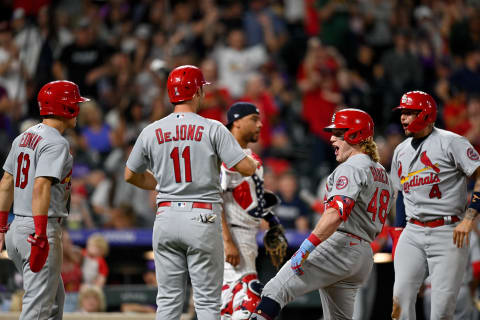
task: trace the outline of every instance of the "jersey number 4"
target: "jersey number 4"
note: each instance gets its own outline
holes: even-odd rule
[[[388,190],[382,189],[381,189],[379,197],[378,195],[379,191],[379,188],[377,188],[372,198],[369,203],[367,210],[368,212],[372,213],[372,221],[375,221],[377,215],[382,225],[384,224],[386,219],[390,197],[390,194]],[[379,200],[379,206],[377,206],[377,196],[378,196]]]
[[[28,182],[28,176],[30,165],[30,161],[29,154],[23,153],[24,152],[20,153],[17,159],[17,163],[16,180],[15,187],[20,187],[18,188],[24,189],[26,186]]]
[[[176,183],[180,183],[182,182],[181,175],[180,163],[180,159],[179,154],[180,156],[179,148],[175,147],[170,154],[170,158],[173,160],[175,179]],[[190,153],[190,146],[186,146],[181,154],[181,155],[184,161],[185,173],[185,181],[188,182],[192,182],[191,164]]]

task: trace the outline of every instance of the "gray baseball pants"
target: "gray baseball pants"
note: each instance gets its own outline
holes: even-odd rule
[[[401,311],[399,319],[404,320],[416,320],[415,304],[419,288],[428,274],[431,278],[431,320],[453,319],[458,292],[462,283],[468,260],[468,245],[459,250],[453,243],[453,231],[458,223],[431,228],[416,225],[408,222],[400,237],[397,245],[394,263],[395,279],[393,297],[397,299]]]
[[[179,320],[185,297],[188,273],[191,280],[196,313],[199,320],[220,320],[221,292],[224,265],[223,260],[224,256],[221,226],[221,205],[214,203],[212,209],[192,208],[192,202],[172,202],[171,207],[159,207],[157,213],[153,231],[153,247],[158,287],[156,320]]]
[[[20,320],[41,320],[45,319],[54,320],[61,320],[63,317],[63,310],[65,295],[63,283],[60,273],[63,259],[62,240],[62,230],[58,218],[48,218],[47,233],[49,245],[49,254],[46,262],[43,268],[37,273],[31,272],[29,263],[31,244],[27,242],[28,236],[35,232],[34,222],[32,217],[25,217],[16,215],[7,233],[5,242],[9,258],[13,261],[17,269],[23,276],[23,285],[25,293],[23,298],[22,311],[20,316]]]
[[[290,261],[286,262],[274,278],[267,283],[261,295],[271,298],[280,304],[281,308],[298,297],[314,290],[319,290],[322,303],[324,320],[339,319],[352,319],[355,298],[359,287],[366,281],[373,265],[372,251],[369,242],[362,240],[358,240],[344,233],[335,232],[331,237],[319,245],[309,256],[303,265],[304,274],[298,277],[290,268]]]

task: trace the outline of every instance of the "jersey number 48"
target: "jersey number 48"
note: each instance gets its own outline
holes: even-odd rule
[[[367,211],[372,213],[372,221],[375,222],[377,214],[382,225],[384,224],[386,219],[387,213],[389,206],[390,195],[389,191],[385,189],[381,189],[379,196],[379,188],[377,188],[368,205]],[[378,198],[378,206],[377,203],[377,196]]]

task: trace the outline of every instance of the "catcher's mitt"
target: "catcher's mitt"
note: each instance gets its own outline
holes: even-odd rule
[[[278,270],[282,264],[286,255],[288,244],[287,240],[285,236],[284,231],[281,225],[277,224],[277,225],[271,227],[265,234],[263,240],[266,251],[270,258],[273,266]]]

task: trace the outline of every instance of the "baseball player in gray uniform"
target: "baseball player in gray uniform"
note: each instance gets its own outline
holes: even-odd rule
[[[394,260],[395,278],[392,314],[392,319],[415,319],[415,303],[418,290],[428,274],[431,280],[431,319],[452,319],[456,304],[456,300],[462,281],[468,260],[469,234],[473,227],[473,220],[480,210],[480,160],[478,154],[467,139],[451,132],[439,129],[434,127],[437,109],[434,99],[426,93],[419,91],[411,91],[403,95],[399,106],[394,109],[401,109],[401,122],[408,138],[395,148],[392,162],[391,177],[395,188],[403,192],[407,224],[398,241]],[[467,210],[467,177],[476,173],[477,177],[471,204]]]
[[[221,291],[221,279],[223,279],[223,244],[221,230],[221,211],[220,166],[222,162],[244,175],[253,175],[258,163],[245,153],[225,126],[217,121],[206,119],[196,114],[204,95],[203,86],[207,84],[201,72],[197,67],[188,65],[175,68],[169,75],[167,82],[167,89],[170,100],[175,106],[173,113],[147,126],[140,134],[126,163],[125,180],[141,188],[158,192],[156,199],[158,208],[155,221],[152,239],[158,285],[156,320],[179,319],[182,309],[188,272],[192,282],[194,302],[198,320],[220,319]]]
[[[13,141],[12,146],[3,168],[5,172],[0,184],[0,250],[5,239],[8,254],[23,277],[24,291],[21,319],[62,319],[65,293],[63,283],[60,275],[62,262],[61,219],[67,216],[71,182],[73,159],[70,153],[69,143],[62,135],[65,130],[75,127],[80,103],[89,100],[80,96],[78,85],[68,81],[54,81],[43,86],[38,95],[38,104],[43,121],[22,133]],[[6,225],[6,217],[13,203],[15,217],[9,229]]]
[[[223,320],[230,319],[237,320],[248,319],[260,300],[260,294],[263,286],[258,280],[256,268],[256,260],[258,249],[256,238],[262,218],[269,223],[270,228],[280,228],[279,220],[274,216],[266,199],[266,194],[263,187],[263,166],[259,165],[252,176],[244,177],[234,169],[229,168],[224,164],[221,168],[221,183],[224,207],[222,219],[222,227],[225,251],[225,264],[222,291],[222,305],[221,314]],[[237,102],[230,107],[227,114],[228,121],[226,125],[245,152],[261,162],[258,156],[247,147],[250,142],[257,142],[262,125],[258,108],[253,104],[246,102]],[[287,243],[285,239],[285,252]]]
[[[379,158],[376,146],[373,140],[374,126],[372,119],[367,113],[357,109],[344,109],[335,113],[332,119],[332,124],[324,129],[332,132],[331,142],[335,152],[336,160],[341,163],[327,179],[327,200],[324,213],[311,234],[301,245],[299,249],[281,269],[274,278],[267,283],[262,294],[262,299],[251,319],[261,320],[274,319],[285,305],[299,296],[318,289],[321,297],[324,319],[352,319],[355,298],[359,287],[367,279],[373,264],[373,254],[370,244],[381,231],[391,207],[393,190],[388,174],[378,162]]]

